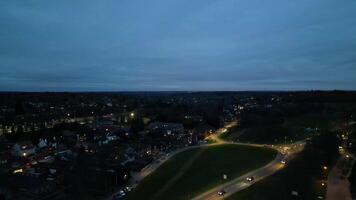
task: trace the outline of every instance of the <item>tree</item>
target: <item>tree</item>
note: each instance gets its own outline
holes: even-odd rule
[[[144,130],[144,123],[142,118],[141,117],[137,117],[131,120],[131,130],[133,133],[137,133],[143,130]]]
[[[313,147],[314,147],[320,150],[325,153],[325,158],[326,162],[331,162],[338,156],[338,152],[339,152],[338,148],[341,143],[339,138],[337,136],[336,132],[323,131],[325,132],[321,132],[321,134],[313,139],[312,142]]]
[[[17,115],[21,115],[25,114],[25,111],[24,106],[22,100],[20,100],[20,99],[16,101],[15,108],[15,114]]]

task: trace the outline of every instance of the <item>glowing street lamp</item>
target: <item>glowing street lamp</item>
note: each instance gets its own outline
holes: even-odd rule
[[[223,174],[223,179],[226,180],[228,178],[226,174]]]

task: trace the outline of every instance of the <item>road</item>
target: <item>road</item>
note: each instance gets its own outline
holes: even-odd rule
[[[348,179],[352,171],[353,166],[355,161],[355,159],[354,155],[347,151],[346,144],[346,139],[345,141],[344,148],[340,150],[340,157],[337,162],[336,164],[331,170],[328,176],[327,185],[326,200],[352,200],[352,195],[350,189],[350,183]]]
[[[208,200],[221,199],[231,195],[246,188],[264,178],[272,174],[276,171],[281,168],[283,168],[283,164],[281,164],[281,162],[284,158],[283,154],[278,154],[275,160],[267,165],[263,167],[248,173],[235,179],[234,180],[214,188],[192,199],[197,200]],[[217,192],[221,190],[223,190],[226,192],[223,196],[219,196]],[[254,178],[253,182],[250,182],[246,181],[247,176],[248,177],[254,177]]]
[[[203,144],[194,146],[190,146],[180,149],[174,151],[170,153],[165,157],[155,161],[141,170],[139,173],[131,174],[132,176],[130,183],[130,186],[135,187],[139,184],[140,181],[152,173],[161,166],[164,162],[168,160],[175,155],[186,150],[206,146],[210,146],[226,144],[232,144],[249,146],[254,147],[261,147],[272,148],[278,151],[276,158],[267,165],[253,171],[236,178],[224,184],[217,187],[213,188],[198,196],[193,199],[196,200],[206,200],[221,199],[222,197],[217,194],[221,189],[225,189],[226,193],[223,197],[229,196],[236,192],[240,191],[265,178],[279,170],[285,166],[280,161],[284,161],[288,162],[295,154],[299,152],[304,148],[305,142],[303,141],[299,141],[295,143],[287,145],[268,145],[245,143],[229,142],[222,139],[219,136],[227,131],[230,127],[236,126],[237,122],[232,122],[219,129],[215,133],[210,135],[207,139],[210,139],[214,141],[214,143],[208,144]],[[254,182],[249,182],[245,179],[252,176],[254,177]],[[111,194],[109,198],[104,198],[108,200],[113,199]]]
[[[305,143],[304,141],[300,141],[295,143],[287,145],[280,145],[276,146],[268,145],[250,144],[240,143],[235,143],[233,144],[261,147],[268,147],[276,149],[279,152],[274,160],[265,166],[248,173],[236,178],[229,182],[214,188],[213,188],[206,192],[197,196],[198,197],[192,198],[195,200],[212,200],[225,198],[252,185],[257,182],[271,175],[277,171],[283,168],[285,164],[282,163],[282,161],[288,162],[295,154],[299,152],[304,148]],[[223,196],[219,196],[218,193],[220,190],[224,190],[226,192]],[[254,180],[251,182],[249,182],[245,179],[248,177],[254,177]]]
[[[236,125],[236,122],[231,122],[226,125],[222,128],[218,129],[215,133],[208,137],[208,138],[213,140],[216,142],[209,144],[203,144],[194,146],[190,146],[173,151],[174,152],[169,153],[169,155],[165,157],[155,161],[144,168],[138,173],[134,174],[132,174],[131,185],[134,187],[144,178],[151,174],[152,173],[158,168],[166,161],[175,155],[179,153],[187,150],[205,146],[209,146],[220,145],[228,142],[225,141],[219,138],[218,136],[227,131],[227,129],[232,127]]]
[[[177,154],[186,150],[191,149],[207,146],[222,145],[220,144],[229,143],[217,137],[219,136],[225,132],[230,128],[237,125],[237,122],[230,122],[223,127],[217,130],[216,131],[215,133],[211,134],[212,135],[207,138],[214,140],[214,143],[207,144],[203,144],[181,148],[169,153],[168,155],[157,160],[156,160],[142,169],[139,173],[131,173],[131,177],[130,182],[128,185],[133,188],[137,187],[140,181],[146,177],[151,174],[157,169],[164,163],[172,157]],[[112,200],[113,193],[114,194],[118,192],[119,191],[116,191],[106,197],[102,199],[106,200]]]
[[[303,141],[299,141],[295,143],[286,145],[269,145],[255,144],[243,143],[229,142],[222,139],[219,136],[227,131],[227,129],[232,127],[236,125],[236,122],[233,122],[216,131],[215,134],[210,135],[207,139],[215,140],[215,143],[197,146],[187,147],[176,151],[172,153],[162,161],[153,164],[142,170],[138,175],[136,180],[141,180],[145,177],[150,174],[154,171],[162,164],[167,160],[173,156],[185,150],[199,147],[204,146],[208,146],[226,144],[232,144],[249,146],[256,147],[261,147],[272,148],[278,151],[278,153],[275,159],[267,165],[234,179],[229,182],[214,188],[194,198],[196,200],[206,200],[221,199],[222,197],[217,194],[220,190],[224,189],[226,192],[225,197],[229,196],[234,193],[240,191],[265,178],[276,172],[284,167],[283,161],[288,162],[295,154],[299,152],[304,148],[305,142]],[[254,177],[254,182],[249,182],[245,179],[252,176]]]

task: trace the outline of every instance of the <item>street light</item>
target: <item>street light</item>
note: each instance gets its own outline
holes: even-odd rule
[[[227,175],[225,174],[223,174],[223,179],[226,180],[227,179]]]

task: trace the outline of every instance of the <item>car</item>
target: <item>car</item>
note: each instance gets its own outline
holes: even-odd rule
[[[249,182],[252,182],[254,179],[254,177],[250,176],[252,177],[248,177],[245,179]]]
[[[124,189],[125,192],[127,193],[131,192],[132,188],[128,186],[127,185]]]
[[[113,195],[113,200],[117,200],[124,199],[124,198],[126,195],[125,191],[124,190],[120,190],[119,192]]]
[[[218,195],[221,196],[225,194],[227,192],[224,190],[220,190],[219,192],[218,190]]]

